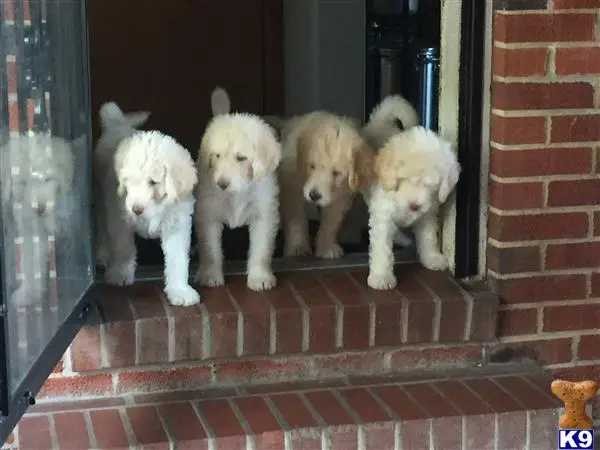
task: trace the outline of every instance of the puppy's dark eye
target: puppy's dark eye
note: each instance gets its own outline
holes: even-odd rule
[[[149,186],[154,186],[158,184],[158,182],[154,180],[149,180],[148,182]]]
[[[333,177],[339,177],[337,176],[341,175],[340,171],[337,170],[333,170],[332,173]]]
[[[243,155],[236,155],[236,159],[238,162],[242,162],[247,160],[247,157]]]
[[[309,166],[310,170],[314,170],[316,167],[314,163],[311,163]]]
[[[217,153],[213,155],[215,156],[215,158],[219,159],[221,155]]]

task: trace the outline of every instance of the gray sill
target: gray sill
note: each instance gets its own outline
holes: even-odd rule
[[[335,260],[322,260],[311,257],[285,258],[277,258],[273,260],[273,269],[276,273],[281,272],[300,271],[318,269],[353,268],[360,268],[368,266],[368,253],[352,253]],[[163,268],[159,266],[142,266],[137,268],[135,280],[137,282],[154,281],[163,279]],[[396,249],[394,252],[396,264],[410,263],[416,261],[416,253],[414,247]],[[242,275],[246,273],[246,261],[226,261],[224,269],[225,275]],[[197,269],[197,264],[193,263],[190,267],[189,273],[192,278]],[[102,281],[101,270],[97,270],[98,279]]]

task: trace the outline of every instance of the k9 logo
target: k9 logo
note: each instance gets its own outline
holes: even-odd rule
[[[590,450],[594,449],[594,435],[593,430],[580,430],[560,429],[558,436],[559,437],[558,450],[575,450],[586,449]]]

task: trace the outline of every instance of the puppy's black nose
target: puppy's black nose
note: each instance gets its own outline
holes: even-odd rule
[[[317,190],[316,189],[312,189],[309,193],[309,197],[311,201],[315,202],[319,201],[322,197],[321,193]]]
[[[418,203],[414,202],[410,202],[409,205],[409,209],[414,212],[418,211],[421,207],[422,206]]]
[[[132,212],[133,210],[134,214],[139,215],[143,213],[144,211],[144,207],[140,205],[135,205],[132,208]]]
[[[217,181],[217,185],[220,189],[224,190],[228,188],[230,184],[230,182],[226,180],[222,179],[221,179]]]

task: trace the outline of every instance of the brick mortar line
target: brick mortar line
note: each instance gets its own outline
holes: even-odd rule
[[[211,354],[212,338],[212,332],[211,315],[203,302],[200,306],[201,313],[202,333],[202,355],[204,360],[209,359]]]
[[[48,414],[49,432],[52,444],[52,448],[56,449],[60,448],[59,445],[54,414]]]
[[[579,116],[600,116],[600,110],[595,108],[567,108],[545,109],[497,109],[492,107],[490,111],[491,115],[503,118],[523,118],[552,117]]]
[[[72,412],[94,411],[111,410],[116,411],[121,408],[125,409],[143,407],[157,407],[168,404],[192,404],[193,407],[196,402],[203,400],[185,400],[180,399],[174,400],[163,399],[162,401],[135,403],[128,405],[110,405],[81,408],[76,407],[54,411],[34,412],[27,413],[27,417],[35,417]],[[406,384],[415,385],[420,385],[427,384],[453,405],[458,412],[463,412],[452,401],[443,395],[443,393],[435,388],[434,384],[439,381],[444,381],[444,379],[425,379],[406,382],[391,380],[387,383],[383,385],[374,380],[374,384],[343,387],[358,388],[368,390],[376,401],[380,399],[376,393],[372,391],[372,387],[403,385]],[[322,387],[301,391],[296,390],[271,393],[257,393],[222,397],[216,398],[220,400],[234,399],[240,397],[258,397],[263,398],[274,395],[287,394],[296,394],[310,392],[330,392],[332,388],[326,387]],[[496,378],[514,376],[525,376],[530,374],[529,370],[524,372],[514,372],[495,374],[486,373],[478,375],[474,374],[462,376],[455,381],[475,379],[485,377],[492,377]],[[41,402],[44,404],[61,403],[60,401]],[[392,411],[389,415],[394,421],[397,417]],[[106,397],[96,397],[90,400],[99,400],[106,399]],[[386,413],[389,408],[383,403]],[[76,400],[72,403],[78,403]]]
[[[226,401],[244,432],[246,439],[246,450],[257,450],[256,446],[255,435],[249,424],[245,418],[242,412],[236,403],[231,399],[226,399]]]
[[[221,359],[197,360],[186,360],[178,361],[168,364],[168,369],[195,369],[199,368],[199,363],[203,366],[233,364],[268,360],[272,362],[282,362],[292,360],[307,360],[316,361],[326,359],[333,357],[335,358],[343,356],[353,357],[367,353],[392,352],[398,350],[398,345],[386,345],[374,348],[352,349],[345,349],[342,351],[334,351],[330,353],[307,353],[272,355],[251,355]],[[164,363],[159,362],[137,366],[119,367],[112,367],[80,372],[74,375],[62,376],[62,374],[55,374],[51,378],[57,379],[68,378],[82,378],[86,376],[103,375],[117,375],[123,373],[130,373],[160,371],[164,371],[166,367]],[[405,344],[401,346],[401,350],[415,350],[445,348],[449,346],[471,346],[480,345],[480,343],[473,343],[461,341],[446,343],[433,342]]]
[[[546,75],[552,78],[556,77],[556,60],[557,50],[556,45],[551,45],[548,47],[548,51],[546,63]]]
[[[544,367],[547,369],[568,369],[580,367],[592,366],[596,366],[600,365],[600,359],[591,359],[589,360],[581,360],[573,361],[565,363],[549,364]]]
[[[571,344],[571,362],[575,362],[578,358],[580,341],[581,339],[581,335],[577,335],[573,337]]]
[[[539,143],[531,144],[504,144],[491,140],[490,141],[490,148],[495,151],[504,151],[508,152],[512,151],[535,150],[542,152],[546,150],[569,149],[578,148],[593,149],[598,147],[598,141],[562,142],[546,144]],[[579,174],[570,174],[574,176]]]
[[[529,409],[526,404],[521,401],[499,383],[496,381],[495,377],[490,377],[486,378],[488,379],[501,391],[502,391],[515,401],[521,406],[523,410],[527,411]],[[500,414],[496,412],[496,415]]]
[[[159,299],[162,305],[166,315],[167,319],[167,334],[168,338],[167,347],[167,354],[168,362],[173,362],[175,359],[175,346],[176,348],[175,339],[175,317],[171,306],[165,296],[159,293]]]
[[[302,335],[301,348],[302,352],[308,352],[310,348],[310,317],[309,312],[310,310],[304,301],[302,297],[297,291],[295,287],[287,279],[285,282],[287,287],[289,288],[300,307],[302,312]]]
[[[549,46],[554,46],[558,49],[578,49],[582,47],[596,47],[600,46],[599,42],[595,40],[583,41],[567,41],[559,42],[553,41],[531,42],[507,42],[496,40],[494,40],[492,46],[507,50],[536,49],[546,49],[551,47]]]
[[[238,357],[242,356],[244,352],[244,338],[245,320],[243,312],[240,307],[238,302],[232,294],[228,287],[226,287],[227,296],[231,305],[232,305],[237,314],[236,341],[236,353]]]
[[[504,311],[524,309],[530,309],[540,307],[574,306],[575,306],[600,304],[600,299],[595,300],[593,299],[581,299],[579,300],[567,300],[547,301],[537,302],[523,303],[519,303],[507,305],[499,305],[499,311]]]
[[[176,442],[172,432],[171,431],[167,424],[165,419],[162,414],[160,409],[157,404],[155,407],[154,405],[154,410],[163,428],[163,430],[166,436],[170,446],[170,449],[175,442]]]
[[[575,332],[571,331],[553,332],[545,332],[536,334],[532,334],[500,337],[498,342],[501,344],[523,344],[548,341],[571,339],[582,336],[598,336],[597,332],[593,330],[583,330]]]
[[[334,337],[336,349],[344,349],[344,339],[345,309],[346,307],[329,288],[326,283],[322,280],[321,276],[315,275],[315,278],[328,295],[330,299],[332,299],[335,305],[336,316],[335,331],[335,337]]]
[[[193,401],[190,403],[196,415],[196,417],[203,428],[205,432],[208,439],[208,446],[209,450],[217,450],[216,443],[216,435],[206,418],[200,410],[197,402]]]
[[[538,245],[555,245],[592,244],[600,242],[600,236],[589,237],[588,235],[580,238],[547,239],[545,240],[527,240],[505,241],[499,241],[493,238],[488,238],[488,244],[500,249],[506,249],[519,248]],[[564,270],[579,270],[594,269],[589,267],[582,267],[584,268],[564,269]],[[522,215],[500,215],[500,217],[519,217]],[[533,214],[527,213],[523,213],[529,215],[541,215],[537,213]],[[546,273],[546,270],[541,271]],[[563,270],[563,269],[556,269],[559,270]]]
[[[421,285],[431,296],[434,304],[434,311],[432,319],[432,333],[431,340],[434,342],[439,342],[439,337],[441,325],[442,305],[442,301],[440,298],[431,287],[421,280],[421,279],[417,274],[416,279],[417,283]]]
[[[508,274],[500,274],[491,269],[487,269],[488,276],[492,276],[497,280],[501,281],[512,280],[522,280],[542,276],[547,277],[560,276],[593,274],[598,273],[598,268],[594,267],[590,268],[571,269],[557,270],[551,270],[543,271],[527,272]],[[519,246],[515,247],[502,247],[505,248],[519,248]]]
[[[542,306],[538,306],[536,309],[536,328],[537,334],[540,334],[544,332],[544,312],[545,308]]]
[[[489,179],[495,182],[503,184],[511,184],[545,182],[549,183],[554,182],[596,181],[600,182],[600,176],[596,173],[591,172],[589,173],[584,173],[576,175],[569,174],[567,175],[546,175],[530,176],[508,177],[502,177],[492,173],[489,175]],[[592,207],[596,206],[600,209],[600,205],[596,204],[591,205],[571,206],[565,206],[551,207],[554,208],[580,208],[592,206]],[[496,209],[493,205],[489,207]],[[540,150],[541,153],[546,150]]]
[[[269,338],[268,349],[267,351],[269,355],[275,354],[277,350],[277,323],[276,310],[271,302],[268,297],[263,291],[259,294],[268,305],[269,307],[269,316],[268,320],[269,324]]]
[[[374,301],[363,295],[369,306],[368,334],[368,344],[369,348],[375,347],[376,329],[376,321],[377,307]],[[355,288],[361,292],[361,295],[364,294],[364,287],[358,283],[358,281],[348,272],[344,272],[349,280],[349,282],[353,284]]]
[[[556,74],[552,72],[545,75],[519,76],[505,76],[496,74],[492,76],[492,84],[512,85],[523,84],[545,85],[558,84],[580,84],[585,83],[590,84],[596,87],[598,78],[598,73],[582,74]],[[551,59],[553,54],[554,46],[550,46],[549,51],[548,70],[555,70],[554,63],[556,62]],[[595,109],[593,108],[567,108],[570,109]],[[509,110],[497,109],[500,111],[511,111]],[[561,110],[564,108],[557,108]]]
[[[83,413],[85,423],[88,435],[89,442],[92,449],[98,448],[98,444],[97,439],[91,418],[90,410],[84,410]]]
[[[122,406],[117,408],[127,439],[129,443],[130,448],[138,448],[137,438],[133,429],[132,425],[130,421],[125,407]]]
[[[553,9],[548,8],[546,9],[516,10],[494,10],[494,14],[504,16],[518,16],[539,15],[543,16],[564,15],[577,14],[588,13],[592,13],[596,14],[598,12],[598,8],[571,8]]]

